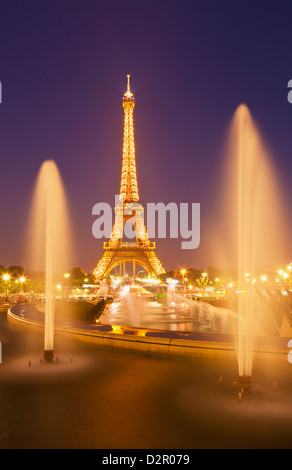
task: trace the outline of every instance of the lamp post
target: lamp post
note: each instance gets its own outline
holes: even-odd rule
[[[283,278],[284,271],[281,269],[279,271],[278,269],[278,274]],[[283,286],[283,281],[281,281],[281,286]]]
[[[70,275],[69,273],[65,273],[64,276],[66,278],[67,282],[66,286],[67,292],[67,300],[69,297],[69,279]]]
[[[5,274],[4,273],[3,278],[6,282],[6,302],[8,299],[8,281],[10,277],[9,274]]]
[[[283,272],[283,275],[282,275],[285,280],[287,280],[289,276],[289,274],[285,272]],[[285,289],[285,285],[284,283],[284,287]]]
[[[183,276],[183,290],[184,288],[184,278],[186,271],[185,269],[182,269],[181,272]]]
[[[208,274],[207,272],[203,272],[202,275],[203,282],[204,284],[204,288],[205,288],[208,281]]]
[[[21,293],[23,296],[24,291],[23,293],[23,285],[25,281],[25,277],[22,276],[20,279],[21,285],[22,286],[21,289]]]
[[[262,287],[264,291],[265,289],[264,290],[265,286],[264,284],[266,280],[267,282],[267,276],[263,275],[262,274],[261,279],[263,284]]]
[[[62,288],[61,284],[59,284],[55,287],[57,287],[57,292],[59,292],[61,298],[61,292]]]

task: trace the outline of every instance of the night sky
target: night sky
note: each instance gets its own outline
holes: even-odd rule
[[[210,229],[218,211],[221,171],[224,164],[222,150],[228,127],[237,106],[243,102],[248,106],[272,152],[287,211],[287,229],[291,234],[292,223],[290,210],[292,162],[292,105],[287,101],[288,82],[292,77],[292,1],[142,0],[36,0],[0,0],[0,42],[2,101],[0,105],[1,219],[0,242],[0,265],[28,265],[26,236],[32,193],[42,161],[53,158],[60,169],[69,201],[74,255],[71,267],[80,266],[88,272],[94,268],[102,253],[103,240],[96,240],[92,234],[92,206],[98,202],[114,203],[114,195],[119,193],[122,153],[123,110],[122,97],[126,89],[126,75],[131,73],[131,87],[136,99],[135,118],[136,162],[141,203],[154,202],[196,202],[201,204],[201,245],[196,251],[181,250],[181,240],[157,240],[157,253],[167,270],[183,267],[206,268],[214,263],[210,241]],[[287,255],[287,262],[292,262],[292,250]],[[213,231],[221,229],[213,224]]]

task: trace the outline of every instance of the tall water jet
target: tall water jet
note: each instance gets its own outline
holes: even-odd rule
[[[236,253],[238,269],[238,371],[240,385],[248,389],[251,383],[253,356],[253,341],[255,334],[259,334],[260,328],[258,321],[256,287],[249,280],[256,278],[256,271],[259,266],[266,266],[283,262],[285,247],[285,234],[283,209],[275,170],[272,166],[270,156],[257,127],[246,105],[242,104],[237,109],[233,117],[229,142],[228,179],[226,196],[229,200],[225,205],[225,210],[229,218],[228,251]]]
[[[57,165],[51,160],[46,160],[41,167],[37,179],[35,190],[31,217],[32,235],[32,263],[39,269],[44,266],[46,287],[45,290],[45,319],[44,342],[44,359],[47,361],[52,361],[54,356],[54,283],[57,272],[63,272],[68,268],[70,237],[69,233],[68,212],[63,184]]]
[[[238,258],[239,300],[238,356],[239,380],[243,385],[248,387],[251,381],[253,349],[253,338],[257,327],[256,322],[256,296],[254,290],[249,284],[247,289],[246,277],[248,273],[254,279],[256,267],[279,261],[280,253],[279,247],[284,243],[284,233],[282,219],[282,210],[276,180],[275,172],[272,168],[267,151],[264,147],[263,142],[246,105],[240,105],[237,110],[234,119],[234,130],[237,144],[238,180]]]
[[[256,145],[255,136],[251,124],[250,116],[247,108],[242,104],[238,109],[235,118],[235,123],[238,132],[237,141],[238,177],[238,273],[239,287],[238,324],[238,352],[239,382],[245,386],[249,386],[251,381],[252,365],[252,344],[253,328],[252,324],[254,313],[254,305],[252,293],[250,291],[246,292],[245,274],[249,273],[253,276],[254,266],[253,260],[254,256],[252,217],[253,204],[256,203],[254,194],[255,188],[253,180],[254,175],[253,171],[256,160],[254,154]]]

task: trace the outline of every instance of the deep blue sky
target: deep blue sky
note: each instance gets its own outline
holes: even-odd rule
[[[93,239],[91,229],[94,218],[91,213],[94,203],[103,201],[111,203],[119,190],[121,163],[123,112],[121,102],[126,86],[126,75],[130,72],[132,88],[136,98],[135,119],[136,154],[141,202],[201,202],[201,246],[192,252],[180,249],[181,240],[157,240],[157,253],[167,269],[191,266],[199,268],[214,264],[211,258],[207,230],[218,208],[218,180],[223,163],[222,148],[225,134],[236,107],[242,102],[246,103],[272,149],[285,199],[291,201],[292,105],[287,102],[287,83],[292,77],[292,1],[286,1],[146,0],[103,0],[0,0],[0,42],[2,101],[0,105],[1,219],[0,242],[0,265],[26,264],[26,249],[24,240],[32,192],[39,169],[44,160],[54,158],[61,172],[70,204],[75,258],[71,263],[91,271],[101,255],[103,240]],[[288,211],[287,222],[291,230],[291,215]]]

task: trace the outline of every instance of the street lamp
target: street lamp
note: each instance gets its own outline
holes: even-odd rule
[[[182,269],[181,272],[183,276],[183,288],[184,286],[184,278],[186,271],[185,269]]]
[[[267,276],[263,275],[262,274],[261,279],[263,283],[262,287],[264,291],[265,286],[264,285],[265,281],[267,281]]]
[[[9,274],[5,274],[4,273],[3,278],[6,282],[6,302],[8,299],[8,281],[10,277]]]
[[[69,285],[68,283],[70,275],[69,273],[65,273],[64,276],[67,280],[67,285],[66,283],[67,291],[67,298],[69,298]]]
[[[217,276],[214,281],[215,281],[215,291],[218,290],[216,291],[220,290],[219,285],[220,280]]]
[[[23,294],[23,285],[25,281],[25,277],[22,276],[20,279],[21,284],[22,286],[21,291],[22,296]]]

